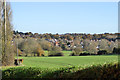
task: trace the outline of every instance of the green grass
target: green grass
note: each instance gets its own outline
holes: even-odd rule
[[[3,78],[78,78],[76,79],[84,78],[89,78],[93,77],[93,78],[101,80],[102,79],[107,77],[112,78],[118,79],[116,78],[119,77],[120,72],[116,63],[118,62],[118,56],[116,55],[110,55],[92,56],[69,56],[65,55],[67,56],[55,57],[20,57],[18,58],[23,59],[23,65],[25,66],[5,68],[2,70],[2,74]],[[68,54],[65,50],[64,53],[64,54]]]
[[[23,65],[29,67],[34,67],[49,68],[57,68],[69,66],[89,66],[95,64],[95,65],[100,64],[102,64],[110,62],[117,62],[118,60],[118,56],[116,55],[107,55],[103,56],[104,55],[100,56],[69,56],[55,57],[18,57],[23,59]]]
[[[72,51],[71,51],[63,51],[61,52],[65,55],[63,56],[69,56],[71,52],[72,54]]]

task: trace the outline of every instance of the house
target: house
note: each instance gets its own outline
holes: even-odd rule
[[[54,44],[55,46],[59,46],[59,42],[56,41]]]

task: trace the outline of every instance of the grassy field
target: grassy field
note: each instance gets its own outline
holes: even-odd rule
[[[64,55],[65,56],[57,57],[47,57],[47,51],[45,52],[46,56],[44,57],[19,57],[19,59],[23,59],[23,62],[22,66],[12,67],[4,67],[2,70],[2,75],[3,79],[10,78],[29,78],[33,80],[37,78],[45,78],[49,79],[54,78],[66,78],[65,80],[67,80],[67,78],[77,78],[75,79],[86,78],[94,78],[96,80],[101,80],[105,78],[109,78],[114,79],[112,78],[118,79],[120,72],[118,66],[118,56],[116,55],[104,55],[98,56],[100,55],[92,56],[70,56],[68,55],[72,52],[70,51],[63,51]]]
[[[8,67],[3,69],[2,72],[3,79],[4,78],[33,78],[33,80],[36,78],[45,78],[49,79],[53,78],[74,78],[78,79],[83,78],[94,78],[95,80],[98,79],[100,80],[106,78],[113,78],[118,79],[120,73],[117,62],[118,62],[118,56],[116,55],[103,55],[99,56],[71,56],[53,57],[18,57],[24,60],[23,63],[24,66],[21,66],[9,68]],[[64,79],[66,80],[68,79]]]
[[[57,68],[69,66],[89,66],[95,64],[95,65],[100,64],[108,63],[113,62],[117,62],[118,60],[118,56],[116,55],[103,55],[101,56],[69,56],[55,57],[19,57],[19,58],[24,60],[23,63],[24,66],[30,67],[34,67],[49,68]]]

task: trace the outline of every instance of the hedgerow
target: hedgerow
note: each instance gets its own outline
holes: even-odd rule
[[[33,67],[23,67],[11,68],[3,70],[2,73],[3,78],[35,78],[33,79],[38,78],[49,78],[47,79],[56,78],[61,78],[65,79],[70,78],[74,78],[78,79],[83,78],[89,78],[98,79],[100,80],[105,78],[110,79],[120,79],[120,69],[118,65],[120,64],[116,63],[108,63],[110,64],[98,65],[92,65],[88,67],[76,66],[70,66],[62,68],[54,69],[43,68]]]

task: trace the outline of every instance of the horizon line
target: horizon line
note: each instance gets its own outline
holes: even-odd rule
[[[103,34],[107,33],[111,34],[120,33],[118,32],[106,32],[96,33],[92,33],[80,32],[67,32],[61,33],[57,32],[53,33],[55,32],[41,32],[43,33],[38,32],[26,31],[12,30],[15,31],[16,31],[24,33],[29,33],[30,32],[34,34],[36,33],[41,34]]]

